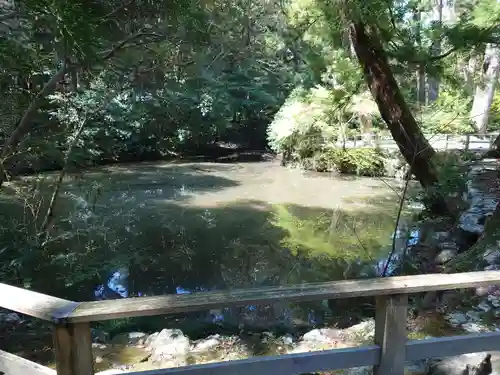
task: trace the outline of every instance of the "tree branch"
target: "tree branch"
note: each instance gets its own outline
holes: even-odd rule
[[[101,53],[99,60],[105,61],[111,58],[120,50],[126,47],[127,43],[128,43],[140,37],[145,36],[152,36],[161,37],[161,34],[157,34],[157,33],[141,31],[133,34],[119,42],[119,43],[109,50],[105,52]],[[134,44],[134,46],[150,43],[152,41],[145,41],[142,43]]]
[[[120,6],[116,8],[107,14],[101,19],[104,21],[105,21],[109,19],[115,15],[119,12],[127,7],[132,4],[135,0],[129,0]]]
[[[3,161],[9,153],[11,148],[17,145],[25,134],[29,132],[31,124],[31,119],[36,112],[47,95],[54,91],[58,82],[60,82],[68,72],[83,68],[86,64],[66,64],[58,70],[44,86],[40,92],[35,97],[27,108],[12,134],[5,140],[4,145],[0,153],[0,189],[6,178],[6,174],[3,165]],[[102,54],[98,60],[103,61],[110,59],[120,50],[126,47],[127,43],[142,36],[153,35],[157,37],[161,37],[161,35],[156,33],[140,31],[124,39],[115,46]],[[90,65],[97,63],[97,61],[92,61]],[[145,44],[151,41],[146,41]]]
[[[9,154],[11,147],[19,143],[24,135],[29,129],[31,119],[38,109],[42,101],[49,93],[53,92],[57,84],[64,76],[68,71],[68,66],[63,66],[60,70],[56,72],[32,101],[24,113],[17,126],[10,136],[5,140],[4,145],[0,154],[0,188],[5,180],[5,172],[3,168],[3,162],[6,156]]]

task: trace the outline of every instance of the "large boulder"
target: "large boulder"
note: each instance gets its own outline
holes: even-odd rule
[[[151,352],[151,361],[157,363],[161,363],[162,367],[172,367],[181,366],[186,364],[186,357],[190,348],[190,340],[178,329],[164,329],[160,332],[152,335],[151,339],[146,341],[148,348]]]
[[[498,374],[497,372],[493,372],[493,367],[497,365],[500,358],[497,356],[491,357],[491,354],[481,353],[474,353],[429,362],[429,365],[425,375],[483,375]]]

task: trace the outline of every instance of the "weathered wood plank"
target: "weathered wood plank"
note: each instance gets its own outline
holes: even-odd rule
[[[413,340],[406,343],[406,361],[412,361],[430,358],[434,358],[447,357],[469,353],[476,353],[486,351],[500,351],[500,332],[472,334],[461,336],[454,336],[438,338],[434,338],[423,340]]]
[[[93,364],[92,343],[89,323],[78,323],[76,324],[63,324],[55,326],[53,336],[56,363],[57,375],[94,375]]]
[[[177,368],[163,369],[127,373],[137,375],[168,375],[172,374],[193,375],[255,375],[282,374],[291,375],[365,366],[372,366],[379,362],[380,348],[376,346],[365,346],[363,347],[331,350],[264,357],[254,357],[249,359],[214,363],[181,367]]]
[[[50,296],[36,292],[0,283],[0,307],[1,307],[34,317],[49,321],[53,321],[65,316],[72,312],[78,305],[78,303]]]
[[[380,363],[374,367],[374,375],[404,375],[405,371],[405,345],[407,341],[406,327],[408,295],[396,295],[394,296],[378,296],[376,299],[376,313],[375,338],[375,344],[380,346],[381,352]]]
[[[344,281],[273,287],[195,293],[190,295],[172,295],[89,302],[82,302],[68,317],[69,322],[84,322],[106,320],[120,318],[187,312],[230,306],[239,306],[249,304],[262,304],[283,301],[294,302],[382,295],[407,294],[436,290],[446,290],[460,288],[467,288],[500,284],[500,271],[477,272],[450,274],[433,274]]]
[[[7,375],[56,375],[56,371],[47,367],[41,365],[10,353],[0,350],[0,372],[1,372]]]

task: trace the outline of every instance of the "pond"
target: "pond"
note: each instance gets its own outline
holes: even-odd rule
[[[374,275],[390,251],[398,205],[397,184],[391,180],[306,172],[282,167],[275,161],[226,164],[216,163],[148,163],[115,165],[89,170],[77,178],[73,176],[65,181],[49,236],[35,240],[21,231],[17,236],[5,235],[9,225],[22,226],[27,209],[6,200],[1,204],[11,209],[1,210],[5,223],[0,245],[9,247],[3,252],[15,262],[23,262],[16,275],[34,289],[62,297],[77,300],[172,293],[336,280]],[[40,183],[46,203],[50,178]],[[22,247],[24,254],[22,261],[15,258]],[[212,312],[212,319],[222,319],[219,312]],[[317,319],[305,313],[305,321]],[[11,268],[2,272],[4,280]]]

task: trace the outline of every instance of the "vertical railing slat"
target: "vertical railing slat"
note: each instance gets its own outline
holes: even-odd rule
[[[407,340],[406,325],[408,299],[407,295],[395,295],[391,296],[380,296],[376,298],[375,343],[381,347],[381,353],[380,364],[374,367],[374,375],[404,375],[405,359],[405,345]]]
[[[54,343],[56,364],[57,375],[94,375],[91,332],[89,323],[76,323],[74,324],[57,324],[54,328],[53,339]]]

